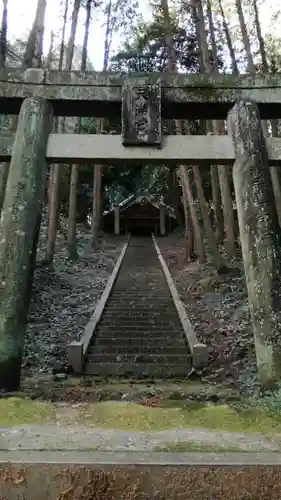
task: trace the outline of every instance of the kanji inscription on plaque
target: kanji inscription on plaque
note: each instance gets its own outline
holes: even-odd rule
[[[129,83],[125,83],[122,88],[122,128],[123,142],[124,146],[161,145],[161,134],[162,130],[161,123],[161,85],[159,80],[156,83],[136,86]]]

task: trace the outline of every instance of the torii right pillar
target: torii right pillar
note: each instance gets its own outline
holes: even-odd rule
[[[257,363],[262,388],[274,388],[281,379],[281,233],[277,215],[270,173],[266,140],[263,133],[258,107],[256,103],[242,100],[235,104],[228,116],[228,132],[232,137],[236,158],[233,170],[233,176],[236,200],[241,244],[248,293],[248,297],[253,329]]]

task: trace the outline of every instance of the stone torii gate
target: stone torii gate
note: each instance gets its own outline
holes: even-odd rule
[[[18,388],[26,317],[28,292],[36,250],[36,243],[43,197],[46,163],[101,163],[106,164],[143,162],[151,164],[204,164],[234,165],[233,172],[241,240],[258,361],[262,383],[267,386],[281,379],[280,316],[280,280],[281,241],[270,175],[269,165],[281,165],[281,138],[264,138],[260,119],[281,118],[281,77],[277,75],[252,76],[148,74],[132,76],[114,74],[46,71],[42,69],[21,70],[8,68],[0,71],[0,114],[20,114],[16,134],[6,134],[0,137],[0,161],[11,161],[0,227],[0,388]],[[121,135],[51,134],[53,116],[92,117],[120,117]],[[226,119],[228,114],[229,136],[162,136],[162,119]]]

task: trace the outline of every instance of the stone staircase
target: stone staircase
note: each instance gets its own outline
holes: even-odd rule
[[[192,361],[177,312],[175,307],[151,237],[149,238],[132,238],[127,250],[114,286],[88,350],[85,367],[85,374],[101,376],[134,377],[140,378],[151,377],[167,378],[174,377],[184,378],[191,370]]]

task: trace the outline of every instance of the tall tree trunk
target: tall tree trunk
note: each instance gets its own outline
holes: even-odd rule
[[[68,255],[71,260],[76,260],[78,256],[76,245],[76,227],[77,205],[77,188],[79,177],[79,164],[73,164],[71,170],[70,190],[69,199],[68,228]],[[81,66],[81,70],[83,73],[86,69],[87,57],[87,49],[89,33],[90,22],[91,16],[91,10],[92,0],[87,0],[86,11],[87,11],[86,18],[84,37],[82,53]],[[78,118],[77,127],[77,132],[80,133],[81,124],[81,120]]]
[[[47,210],[48,208],[47,215],[47,220],[49,220],[50,214],[50,204],[51,194],[52,180],[53,170],[51,165],[48,165],[47,182],[48,182],[47,195]],[[53,55],[54,41],[54,33],[52,30],[50,38],[50,42],[48,54],[46,61],[46,67],[47,71],[52,69],[54,54]]]
[[[92,220],[91,232],[92,238],[92,245],[95,246],[97,242],[99,234],[100,226],[101,215],[102,207],[101,209],[102,179],[102,165],[95,165],[94,170],[93,194]]]
[[[165,43],[167,51],[168,57],[168,71],[172,73],[176,73],[177,71],[176,55],[174,46],[172,33],[171,30],[171,23],[169,9],[168,0],[161,0],[161,6],[163,14],[164,27],[165,33]]]
[[[71,71],[72,64],[74,52],[75,40],[77,28],[79,11],[80,10],[81,0],[74,0],[74,4],[72,13],[72,17],[70,33],[68,45],[66,51],[65,66],[65,70],[67,71]]]
[[[222,207],[221,193],[219,181],[218,168],[215,164],[210,167],[211,175],[212,197],[214,208],[215,228],[216,240],[218,244],[223,243],[224,229],[224,221]]]
[[[202,182],[200,171],[198,166],[193,166],[193,172],[194,178],[196,185],[197,195],[200,203],[200,207],[203,220],[204,228],[208,239],[209,247],[211,254],[211,258],[215,267],[218,271],[222,270],[225,266],[221,257],[213,230],[209,214],[209,205],[205,197]]]
[[[175,212],[175,215],[179,223],[183,222],[182,218],[182,214],[180,210],[180,205],[181,199],[180,201],[179,196],[177,190],[177,179],[176,170],[174,166],[169,166],[167,172],[167,181],[169,188],[169,194],[170,204],[173,208]]]
[[[212,70],[210,63],[209,53],[205,27],[203,9],[201,0],[191,0],[191,4],[193,19],[195,25],[197,41],[198,41],[200,57],[200,67],[201,71],[210,73]]]
[[[190,213],[190,217],[192,221],[195,246],[197,255],[200,263],[203,263],[205,259],[205,254],[202,235],[199,222],[194,203],[191,186],[186,167],[182,165],[180,168],[182,182],[182,186],[185,192],[182,196],[186,196],[188,202]],[[165,39],[168,56],[167,67],[168,71],[172,73],[177,73],[176,55],[171,30],[171,26],[169,10],[168,0],[161,0],[161,6],[163,15],[165,34]],[[177,134],[181,134],[181,124],[177,121],[175,121],[175,126]],[[186,227],[189,223],[189,220],[185,220]],[[185,213],[186,218],[187,213]]]
[[[255,23],[260,53],[263,67],[263,71],[267,73],[269,72],[269,68],[267,60],[264,40],[262,34],[257,3],[257,1],[253,0],[254,13],[255,17]],[[271,176],[276,206],[278,217],[279,224],[281,227],[281,177],[279,169],[271,166],[270,169]],[[278,120],[270,120],[271,125],[272,135],[274,137],[278,137]],[[268,132],[264,130],[267,137]]]
[[[254,63],[252,54],[251,49],[250,42],[248,34],[244,16],[243,11],[241,0],[235,0],[235,3],[238,16],[242,37],[243,43],[247,58],[248,71],[251,72],[254,70]]]
[[[1,69],[5,67],[7,51],[7,24],[8,4],[8,0],[3,0],[3,8],[1,28],[0,39],[0,67]],[[4,201],[6,186],[9,170],[9,162],[2,162],[0,165],[0,216]]]
[[[23,62],[22,64],[23,68],[37,67],[37,68],[41,67],[42,53],[43,44],[44,26],[45,13],[46,9],[47,0],[38,0],[36,12],[35,17],[31,31],[27,42],[25,51],[23,57]]]
[[[212,167],[217,169],[217,174],[221,195],[223,216],[225,237],[225,244],[228,254],[231,256],[235,254],[235,233],[234,216],[232,200],[232,196],[229,177],[227,171],[227,167],[223,166]],[[196,29],[200,50],[206,54],[202,57],[203,65],[202,70],[209,74],[212,70],[209,60],[207,39],[206,34],[201,0],[193,0],[192,5],[196,22]],[[212,123],[206,122],[207,133],[212,133],[212,131],[220,133],[224,133],[224,121],[216,121]],[[214,174],[213,172],[212,195],[216,212],[215,218],[218,219],[222,216],[217,205],[217,192],[218,186],[214,184]],[[210,32],[212,33],[213,45],[215,45],[215,39],[213,23],[211,0],[209,0],[207,5],[208,11],[208,16],[210,28]],[[214,67],[213,71],[218,72],[217,67]]]
[[[90,27],[91,15],[92,0],[87,0],[86,9],[86,17],[85,28],[83,45],[82,52],[81,70],[84,71],[87,69],[87,61],[88,45],[89,31]]]
[[[60,48],[59,60],[58,65],[58,69],[61,70],[62,70],[64,61],[65,51],[65,38],[66,32],[67,20],[69,5],[69,0],[65,0],[64,10],[63,21],[62,34]]]
[[[218,68],[217,65],[211,66],[210,61],[203,12],[202,4],[201,0],[191,0],[191,5],[196,32],[201,55],[201,71],[207,73],[218,72]],[[222,200],[228,196],[231,204],[231,193],[228,178],[224,176],[222,183],[222,172],[220,167],[216,166],[211,166],[212,194],[215,212],[215,219],[221,222],[216,229],[217,237],[219,242],[219,234],[222,223],[222,216],[218,191],[223,189],[227,192],[227,196],[221,195]],[[211,1],[209,0],[207,4],[208,15],[212,44],[212,50],[213,58],[217,60],[217,52],[215,39],[211,6]],[[213,245],[213,237],[210,232],[208,232],[209,248],[219,254],[219,249]],[[223,205],[223,222],[224,220],[226,234],[232,229],[234,234],[234,223],[230,230],[226,224],[227,220],[225,210]],[[212,133],[212,125],[210,122],[206,122],[206,129],[207,133]],[[207,217],[204,205],[202,207],[200,202],[202,213]],[[213,256],[213,262],[219,262],[218,256]],[[204,226],[206,230],[211,224],[205,222]],[[201,174],[197,171],[197,177]],[[217,174],[214,173],[217,168]]]
[[[95,246],[98,238],[99,233],[102,214],[102,189],[103,165],[95,165],[94,168],[93,191],[92,217],[91,236],[92,246]],[[112,35],[111,31],[112,11],[112,0],[109,0],[107,7],[107,18],[105,35],[104,46],[104,50],[103,71],[107,71],[108,67],[110,47],[110,43]],[[97,120],[97,133],[102,133],[103,129],[103,120]]]
[[[269,69],[267,61],[265,46],[264,40],[262,34],[261,28],[257,3],[257,0],[253,0],[254,13],[257,35],[261,57],[263,67],[263,71],[267,73],[269,72]]]
[[[186,190],[184,184],[184,178],[182,172],[181,175],[182,196],[182,200],[184,211],[185,231],[184,238],[185,236],[185,241],[186,257],[188,261],[190,261],[194,259],[194,240],[192,226],[192,222],[190,212],[187,195]]]
[[[211,0],[207,0],[207,11],[209,26],[210,34],[212,49],[212,60],[213,68],[216,73],[218,72],[218,58],[216,41],[215,37],[215,33],[213,23]],[[208,51],[208,46],[207,49]]]
[[[48,236],[46,250],[45,261],[48,265],[52,263],[54,255],[58,222],[59,214],[59,195],[60,173],[61,168],[59,164],[52,165],[52,167],[49,179],[49,191],[50,195],[49,202]],[[65,37],[69,4],[69,0],[65,0],[62,35],[61,43],[60,47],[59,66],[58,70],[62,72],[65,53],[66,51],[66,56],[65,71],[71,71],[72,60],[70,56],[74,51],[75,36],[78,18],[78,13],[76,8],[76,1],[73,8],[71,27],[69,40],[67,49],[65,52]],[[54,131],[63,132],[64,128],[64,118],[58,118],[54,124]]]
[[[217,168],[218,170],[218,174],[221,197],[223,214],[224,225],[225,241],[225,247],[228,255],[231,257],[235,255],[236,250],[235,239],[236,241],[235,232],[235,226],[233,204],[231,186],[229,174],[227,166],[223,165],[219,165]],[[213,121],[213,129],[215,134],[220,135],[224,135],[224,122],[218,121]]]
[[[8,0],[3,0],[3,5],[2,20],[1,24],[0,43],[0,68],[4,68],[6,63],[7,49],[7,30],[8,4]]]
[[[204,245],[197,213],[196,211],[191,185],[188,174],[186,166],[181,166],[181,174],[183,181],[189,206],[191,220],[192,220],[194,236],[195,247],[198,260],[201,264],[205,262],[205,254]]]
[[[48,54],[46,61],[46,68],[47,70],[51,70],[53,65],[54,53],[53,54],[54,48],[54,33],[55,32],[51,31],[50,38],[50,44]]]
[[[222,5],[222,1],[218,0],[219,4],[219,7],[222,18],[223,28],[227,44],[230,57],[231,61],[232,70],[234,74],[238,74],[239,72],[234,50],[229,30],[224,11]]]
[[[40,0],[40,4],[38,9],[37,24],[34,53],[34,59],[33,66],[39,69],[42,65],[43,46],[44,36],[45,16],[46,10],[47,0]]]

